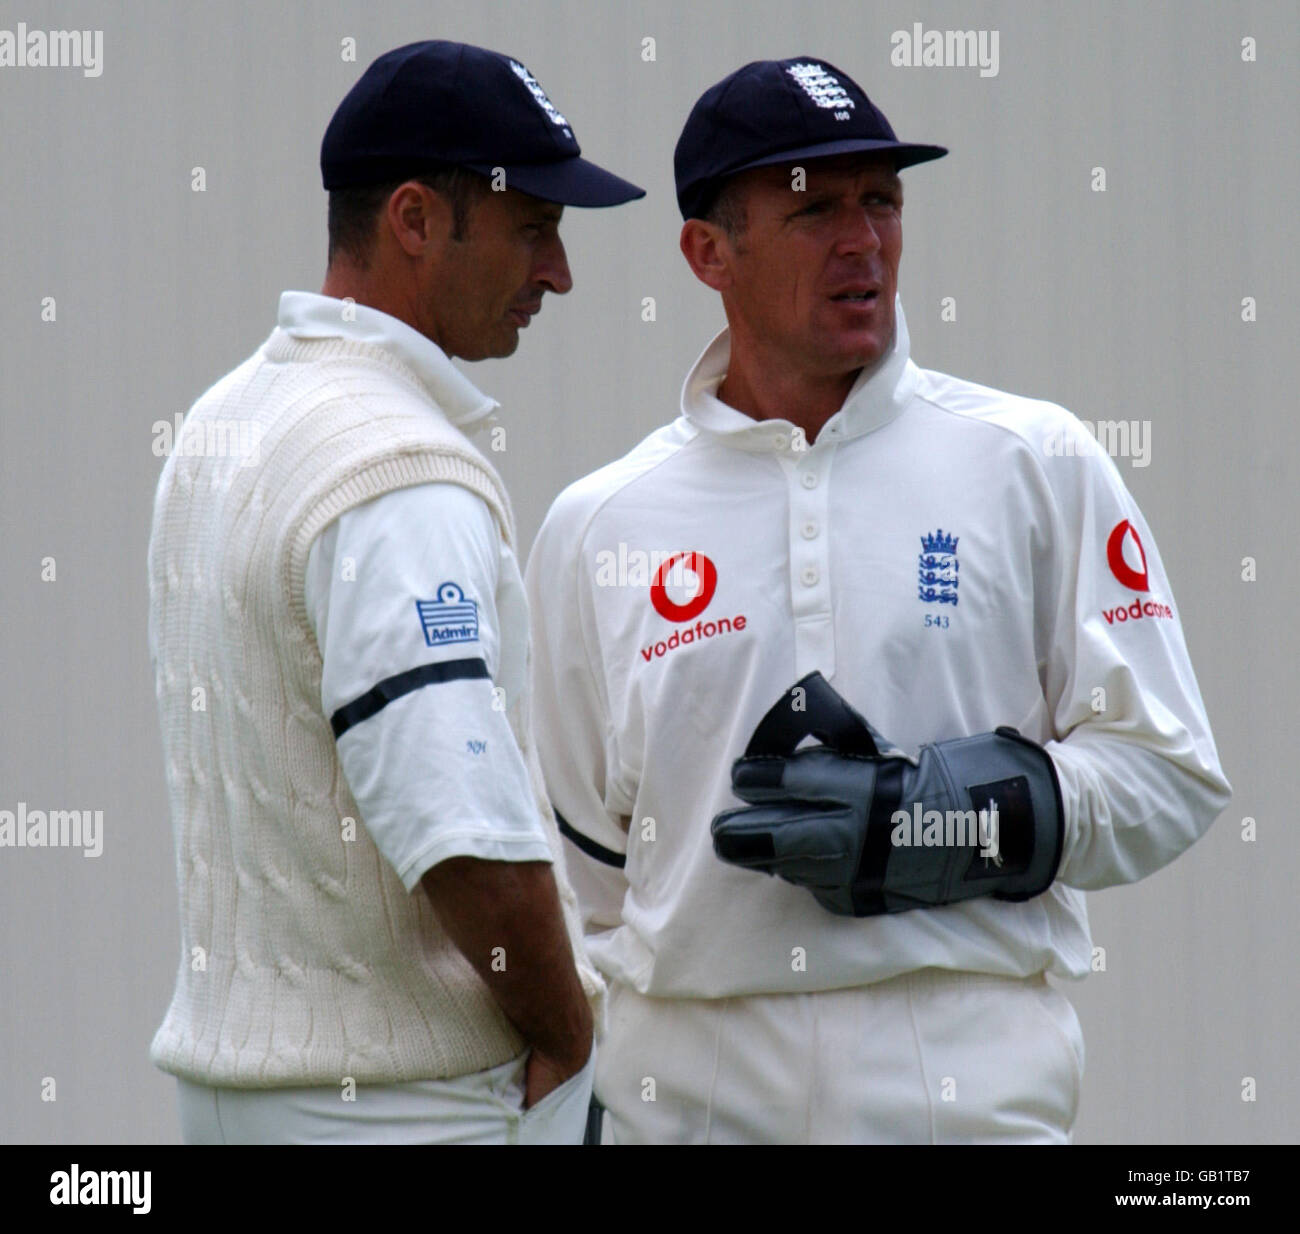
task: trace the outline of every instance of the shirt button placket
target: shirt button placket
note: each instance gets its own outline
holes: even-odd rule
[[[829,677],[835,670],[834,641],[830,599],[827,521],[830,467],[835,447],[828,442],[792,452],[781,458],[787,476],[789,517],[788,535],[797,678],[817,669]]]

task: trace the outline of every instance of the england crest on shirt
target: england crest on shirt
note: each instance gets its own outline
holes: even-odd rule
[[[919,556],[919,570],[918,575],[919,599],[924,602],[958,605],[958,564],[957,551],[958,537],[944,533],[941,527],[935,533],[921,536],[922,550]]]

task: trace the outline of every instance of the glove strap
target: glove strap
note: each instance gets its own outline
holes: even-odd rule
[[[813,735],[838,753],[866,757],[879,757],[879,751],[865,719],[840,696],[818,670],[814,671],[799,681],[778,700],[757,726],[745,751],[745,757],[764,756],[788,757],[805,738]]]
[[[903,765],[894,759],[880,763],[876,776],[867,829],[852,895],[854,916],[871,916],[893,911],[887,902],[884,887],[887,866],[891,855],[891,818],[899,808],[903,791]]]

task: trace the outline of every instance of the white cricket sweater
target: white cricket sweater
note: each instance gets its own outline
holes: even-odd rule
[[[347,339],[293,339],[278,327],[257,352],[198,399],[159,481],[149,550],[150,626],[180,893],[182,943],[174,997],[150,1049],[156,1066],[201,1084],[234,1087],[337,1085],[348,1075],[360,1084],[446,1078],[494,1067],[518,1055],[525,1045],[476,972],[446,935],[423,892],[409,893],[367,832],[340,766],[333,733],[321,703],[322,660],[304,605],[304,576],[311,543],[340,514],[391,490],[435,481],[460,483],[486,500],[508,545],[515,535],[508,499],[492,466],[439,410],[439,391],[389,348]],[[547,837],[579,973],[599,1019],[603,985],[584,957],[574,902],[522,705],[509,712]]]

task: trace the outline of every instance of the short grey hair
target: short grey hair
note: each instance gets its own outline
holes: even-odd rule
[[[332,190],[329,194],[328,211],[328,263],[332,263],[337,255],[344,255],[364,268],[369,263],[379,217],[391,196],[401,185],[413,180],[432,189],[449,200],[453,208],[453,240],[459,242],[466,238],[471,203],[489,187],[487,179],[481,174],[460,166],[447,166],[424,170],[378,184]]]
[[[734,244],[747,230],[748,220],[742,185],[738,176],[731,176],[724,181],[716,192],[708,209],[703,216],[704,220],[721,228]]]

